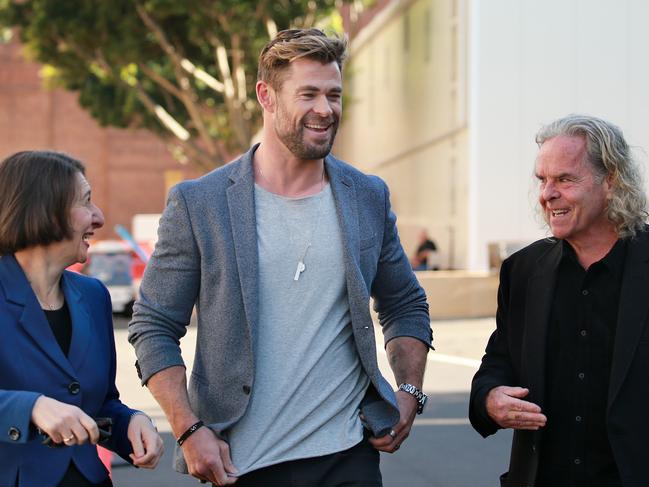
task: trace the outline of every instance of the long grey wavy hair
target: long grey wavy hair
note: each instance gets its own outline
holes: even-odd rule
[[[615,225],[619,237],[633,236],[644,227],[647,216],[647,202],[642,179],[637,162],[633,158],[629,147],[624,138],[621,130],[613,124],[602,119],[585,115],[571,114],[542,127],[536,135],[536,143],[540,146],[546,141],[557,136],[585,136],[586,142],[587,158],[600,182],[609,177],[612,190],[607,212],[608,219]]]

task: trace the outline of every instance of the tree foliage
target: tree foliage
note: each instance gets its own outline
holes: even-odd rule
[[[248,147],[260,124],[260,113],[255,96],[257,55],[275,31],[291,27],[309,27],[333,12],[337,0],[277,0],[273,1],[221,0],[0,0],[0,25],[19,28],[20,37],[30,56],[44,65],[43,72],[50,84],[78,92],[81,105],[103,125],[147,128],[165,140],[176,158],[182,162],[189,161],[206,170],[222,164]]]

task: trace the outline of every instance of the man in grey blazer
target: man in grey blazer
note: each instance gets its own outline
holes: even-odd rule
[[[329,155],[342,111],[341,71],[346,49],[345,42],[314,29],[281,31],[261,52],[256,90],[264,114],[261,141],[237,160],[197,180],[181,183],[172,190],[160,224],[159,240],[144,277],[128,336],[137,351],[139,374],[165,412],[177,439],[176,469],[217,485],[264,486],[380,486],[379,452],[395,452],[409,434],[416,413],[421,412],[426,399],[421,390],[426,359],[432,341],[427,302],[399,242],[387,188],[379,178],[367,176]],[[401,388],[395,393],[378,369],[373,325],[369,309],[370,296],[378,313],[390,365]],[[188,387],[179,346],[195,305],[198,318],[196,356]]]

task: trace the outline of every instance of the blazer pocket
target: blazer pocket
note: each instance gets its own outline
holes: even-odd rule
[[[375,245],[377,241],[375,233],[371,236],[360,240],[360,249],[361,251],[369,249],[375,246]]]

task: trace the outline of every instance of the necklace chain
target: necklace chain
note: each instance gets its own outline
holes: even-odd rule
[[[37,297],[38,300],[41,305],[42,309],[44,307],[48,308],[49,311],[54,311],[55,309],[54,305],[50,304],[47,302]]]
[[[261,177],[266,183],[269,187],[273,186],[264,174],[261,168],[261,165],[257,164],[257,170]],[[324,188],[325,168],[323,162],[323,167],[321,176],[320,185],[320,193]],[[300,197],[299,193],[298,195],[294,195],[289,197]]]
[[[60,306],[57,307],[57,299],[55,296],[54,300],[55,298],[54,304],[50,304],[49,302],[44,299],[41,299],[35,292],[38,301],[41,306],[41,308],[46,309],[46,308],[51,311],[55,311],[54,310],[59,308]]]

